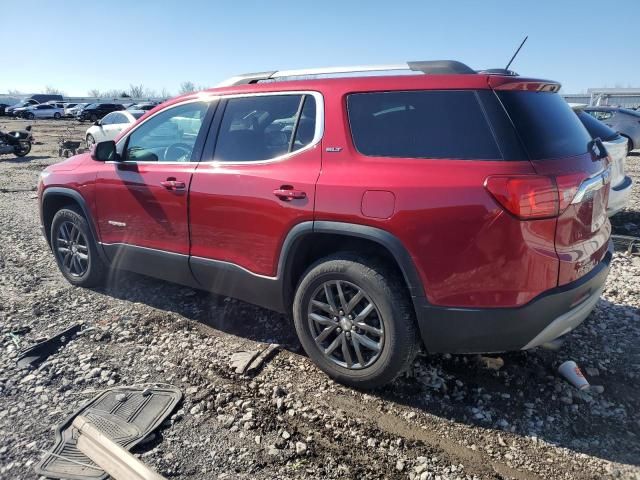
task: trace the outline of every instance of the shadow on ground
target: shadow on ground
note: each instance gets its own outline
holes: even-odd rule
[[[623,373],[611,373],[596,380],[605,387],[604,395],[581,399],[578,395],[569,406],[560,399],[562,391],[568,388],[556,373],[557,365],[567,359],[579,359],[576,349],[580,352],[583,342],[589,342],[589,351],[595,360],[607,349],[612,348],[612,337],[592,337],[585,325],[569,336],[560,352],[541,350],[503,354],[504,367],[498,370],[487,369],[474,355],[425,355],[415,363],[414,378],[400,378],[393,385],[374,393],[388,401],[417,408],[442,418],[487,429],[506,430],[521,436],[533,436],[569,449],[612,461],[640,465],[640,425],[635,418],[640,410],[640,385]],[[292,325],[285,316],[249,304],[126,272],[118,271],[113,274],[109,286],[101,290],[107,295],[173,312],[226,333],[264,343],[278,343],[291,352],[302,353]],[[625,305],[616,305],[601,299],[598,310],[613,309],[620,318],[638,310]],[[627,358],[640,358],[640,347],[637,342],[633,352],[622,352],[619,356],[622,362]],[[478,418],[478,412],[489,412],[489,418]],[[593,323],[595,313],[586,321]]]

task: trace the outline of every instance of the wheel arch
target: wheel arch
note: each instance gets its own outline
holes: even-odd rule
[[[41,218],[45,237],[50,247],[51,225],[54,217],[57,211],[68,206],[76,206],[80,208],[88,223],[92,235],[96,243],[98,251],[104,260],[106,257],[100,245],[98,233],[93,218],[84,198],[79,192],[70,188],[60,187],[50,187],[45,189],[42,195]]]
[[[293,228],[284,242],[278,268],[278,276],[282,282],[283,302],[286,307],[291,307],[296,288],[305,270],[315,261],[337,251],[359,251],[386,261],[403,279],[415,308],[417,307],[415,298],[426,296],[423,285],[411,256],[399,239],[388,231],[366,225],[327,221],[317,221],[300,224]]]

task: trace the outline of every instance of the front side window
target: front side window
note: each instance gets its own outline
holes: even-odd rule
[[[229,99],[224,112],[219,131],[213,160],[224,161],[243,162],[269,160],[302,148],[311,143],[315,135],[316,109],[314,96],[310,95],[271,95],[267,96],[255,96]]]
[[[204,102],[194,102],[170,108],[152,117],[129,135],[124,152],[124,159],[130,161],[191,162],[193,150],[209,104]]]
[[[347,98],[347,104],[352,136],[355,147],[362,155],[387,157],[449,159],[502,159],[501,155],[475,92],[471,91],[399,91],[350,94]]]

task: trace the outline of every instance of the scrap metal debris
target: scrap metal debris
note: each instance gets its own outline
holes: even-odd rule
[[[22,351],[17,358],[17,366],[21,368],[32,368],[36,367],[48,357],[57,351],[70,340],[82,329],[82,323],[77,323],[63,331]]]
[[[632,236],[615,234],[611,236],[615,250],[620,251],[624,251],[628,255],[635,255],[640,256],[640,237],[636,237]]]
[[[267,361],[271,359],[280,348],[280,345],[272,343],[260,350],[245,351],[234,353],[231,357],[231,366],[237,374],[246,375],[255,375]]]
[[[102,480],[107,478],[110,472],[84,454],[78,444],[79,433],[74,423],[75,419],[82,416],[104,435],[127,451],[141,443],[168,417],[182,398],[181,390],[168,385],[167,387],[123,387],[106,390],[99,394],[57,426],[55,434],[56,442],[54,446],[34,468],[37,474],[52,478],[60,478],[78,480]],[[137,477],[119,477],[123,478],[139,478]]]

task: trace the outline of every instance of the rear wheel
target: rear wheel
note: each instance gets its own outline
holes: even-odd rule
[[[621,135],[627,139],[627,153],[630,153],[634,148],[633,142],[632,142],[631,138],[626,136],[627,135]]]
[[[57,112],[55,114],[54,112],[53,118],[57,120],[59,120],[61,118],[61,114]]]
[[[310,267],[304,275],[296,292],[293,309],[296,330],[303,347],[311,359],[328,375],[341,383],[360,388],[376,388],[391,381],[411,365],[419,348],[419,341],[412,307],[404,284],[393,270],[382,264],[374,264],[355,254],[344,254],[320,260]]]
[[[35,117],[34,113],[30,112],[28,112],[24,114],[24,116],[25,118],[31,120],[35,118]]]
[[[91,114],[90,119],[90,121],[95,122],[99,119],[98,118],[97,115],[93,114]]]
[[[64,277],[73,285],[85,287],[93,287],[103,283],[106,273],[106,267],[98,253],[96,244],[87,221],[79,208],[70,206],[59,210],[55,215],[51,224],[50,241],[55,258],[59,268]]]

